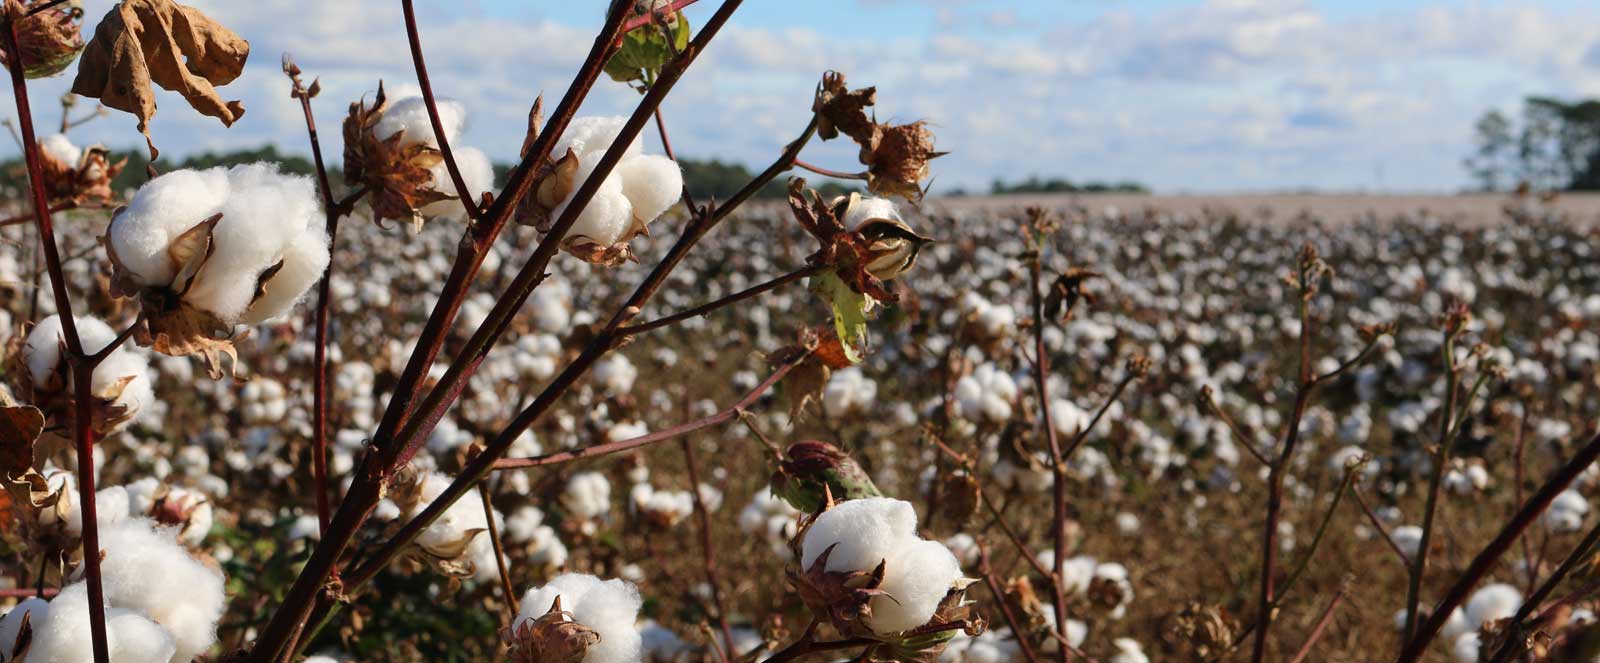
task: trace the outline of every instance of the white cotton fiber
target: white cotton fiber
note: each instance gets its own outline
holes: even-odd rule
[[[61,361],[60,346],[65,343],[64,333],[59,315],[52,315],[39,321],[26,338],[23,350],[28,369],[36,387],[41,387]],[[74,317],[75,327],[84,351],[91,354],[99,351],[116,338],[116,333],[105,323],[99,319],[86,317]],[[123,354],[115,351],[112,356]]]
[[[627,121],[626,116],[593,116],[575,118],[569,124],[565,132],[552,151],[552,158],[560,159],[569,148],[580,157],[591,154],[599,155],[604,153],[616,139]],[[642,142],[637,136],[634,141],[624,153],[624,158],[641,155],[642,151]]]
[[[123,487],[113,486],[96,492],[97,521],[101,529],[129,518],[129,495]],[[82,532],[82,510],[75,507],[68,515],[64,524],[66,532],[73,537],[80,536]]]
[[[481,504],[476,500],[458,499],[417,536],[416,543],[433,554],[449,557],[471,536],[486,530],[488,526]],[[449,477],[436,473],[430,473],[423,482],[421,499],[411,517],[415,517],[442,494],[451,482]]]
[[[1478,663],[1479,659],[1480,639],[1478,632],[1474,631],[1461,634],[1454,640],[1451,646],[1452,656],[1457,663]]]
[[[83,663],[93,660],[87,584],[80,582],[66,586],[51,602],[47,619],[33,623],[34,637],[26,663]],[[136,610],[108,606],[105,610],[109,660],[113,663],[155,663],[161,661],[176,661],[174,639],[169,631]]]
[[[621,180],[623,193],[629,200],[634,218],[646,223],[658,217],[679,201],[683,188],[682,172],[678,164],[670,158],[659,155],[645,155],[623,160],[614,171]]]
[[[642,641],[635,624],[642,600],[634,584],[618,579],[603,581],[593,576],[581,574],[564,574],[553,578],[546,586],[528,590],[521,603],[521,611],[513,625],[513,630],[526,620],[537,619],[549,610],[555,598],[559,595],[562,609],[570,613],[573,621],[595,630],[601,639],[587,651],[582,663],[634,663],[640,660]]]
[[[854,204],[849,207],[842,222],[846,228],[857,229],[863,222],[874,219],[886,219],[895,220],[901,218],[894,203],[890,199],[875,197],[864,196],[857,199]]]
[[[418,92],[418,96],[408,96],[392,100],[373,130],[373,135],[383,141],[398,131],[404,131],[400,142],[404,145],[424,143],[433,148],[438,147],[425,101]],[[454,143],[465,125],[466,112],[462,104],[454,100],[436,98],[435,103],[447,141]]]
[[[1488,623],[1514,615],[1522,603],[1522,594],[1514,586],[1503,583],[1495,583],[1480,588],[1473,593],[1467,602],[1465,610],[1468,623],[1476,630]]]
[[[21,632],[23,618],[27,615],[31,630],[37,632],[43,623],[48,618],[50,606],[46,600],[34,597],[22,601],[0,619],[0,663],[8,662],[10,654]]]
[[[152,520],[137,518],[108,526],[100,532],[100,546],[105,553],[101,566],[106,600],[111,606],[142,611],[171,633],[176,643],[176,653],[170,658],[175,663],[186,662],[205,652],[215,643],[217,624],[226,605],[223,574],[191,557],[176,541],[176,532],[165,528],[157,530]]]
[[[235,166],[227,171],[230,188],[229,196],[219,210],[223,215],[213,231],[212,254],[184,300],[229,322],[237,321],[249,306],[260,274],[277,263],[294,240],[307,231],[322,233],[320,224],[314,224],[322,217],[314,184],[310,178],[280,174],[274,164],[258,163]]]
[[[481,202],[483,193],[493,191],[494,175],[492,163],[482,151],[472,147],[453,147],[452,153],[474,204]],[[466,208],[455,197],[458,193],[445,162],[441,161],[428,169],[433,177],[433,190],[452,196],[448,199],[436,201],[422,207],[419,211],[424,217],[463,218]]]
[[[293,241],[283,255],[283,266],[267,285],[264,295],[244,313],[240,321],[246,324],[255,324],[287,314],[321,278],[330,261],[327,236],[321,232],[305,232]]]
[[[112,352],[93,370],[91,382],[91,392],[102,397],[108,394],[127,378],[134,378],[122,385],[113,404],[127,408],[128,412],[137,413],[153,405],[155,401],[151,372],[146,357],[140,352],[123,348]]]
[[[959,561],[940,541],[916,540],[902,545],[886,562],[886,573],[880,589],[887,594],[872,598],[869,625],[878,634],[904,631],[927,623],[952,586],[962,576]]]
[[[802,546],[801,568],[808,569],[822,552],[837,543],[827,561],[825,571],[870,571],[901,548],[902,544],[915,537],[917,521],[914,507],[907,501],[878,497],[841,502],[818,516],[807,531]]]
[[[39,140],[38,145],[41,150],[55,160],[70,167],[76,167],[82,155],[82,150],[73,144],[67,136],[57,133]]]
[[[632,223],[633,215],[632,205],[624,192],[621,179],[613,172],[601,184],[588,204],[583,209],[569,231],[567,238],[585,237],[602,246],[609,246],[617,242]],[[578,172],[575,176],[573,191],[551,211],[552,217],[559,219],[597,166],[600,154],[580,155]]]
[[[122,264],[135,275],[142,285],[153,286],[170,284],[178,267],[169,258],[167,250],[172,241],[215,213],[228,197],[230,188],[226,169],[214,168],[206,170],[177,170],[160,175],[139,188],[125,209],[116,215],[108,230],[110,244]]]
[[[603,516],[609,511],[611,486],[609,480],[603,475],[597,472],[590,471],[576,474],[570,478],[564,491],[563,502],[573,515],[581,519],[591,519]]]

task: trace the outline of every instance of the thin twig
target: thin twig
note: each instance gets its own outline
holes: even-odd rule
[[[701,494],[698,470],[692,443],[688,436],[679,440],[685,460],[695,512],[697,518],[706,581],[710,588],[714,607],[717,613],[717,618],[726,646],[719,650],[725,662],[730,658],[728,650],[732,648],[733,638],[723,594],[719,586],[715,549],[712,543],[711,522],[708,510]]]
[[[1343,590],[1336,592],[1323,611],[1312,631],[1297,653],[1290,659],[1289,663],[1301,663],[1306,660],[1317,641],[1321,638],[1327,627],[1331,622],[1335,611],[1344,598]]]
[[[508,614],[506,628],[511,627],[520,611],[517,598],[507,565],[506,558],[497,525],[488,483],[486,480],[478,485],[487,525],[486,534],[490,539]]]
[[[847,180],[868,180],[868,172],[851,173],[833,170],[821,167],[797,159],[796,166],[808,171],[831,178]]]
[[[469,220],[478,220],[482,214],[478,199],[474,198],[461,173],[442,123],[426,66],[412,0],[401,0],[409,46],[422,97],[427,111],[436,143],[450,177]]]
[[[673,324],[693,317],[702,316],[719,309],[764,293],[786,284],[826,271],[829,267],[825,265],[812,265],[788,273],[765,282],[701,305],[648,322],[624,326],[617,331],[620,336],[631,336]]]

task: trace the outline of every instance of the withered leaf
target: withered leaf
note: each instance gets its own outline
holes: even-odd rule
[[[40,410],[32,406],[20,404],[0,404],[0,476],[8,477],[21,476],[31,468],[33,461],[34,444],[44,430],[45,418]],[[0,400],[6,400],[4,396],[0,394]]]
[[[165,0],[124,0],[106,14],[84,52],[71,92],[99,100],[106,106],[134,114],[139,120],[138,127],[149,143],[148,122],[157,110],[152,83],[181,94],[195,110],[230,125],[245,113],[241,101],[223,101],[214,86],[229,84],[240,75],[249,54],[249,42],[197,10]],[[152,160],[156,155],[154,144],[150,145]]]

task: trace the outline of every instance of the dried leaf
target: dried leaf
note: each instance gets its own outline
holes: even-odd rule
[[[0,477],[22,476],[32,467],[35,443],[43,432],[45,421],[42,411],[32,406],[21,404],[0,404]],[[9,400],[0,389],[0,401]]]
[[[152,84],[182,94],[194,109],[229,126],[245,113],[241,101],[222,101],[214,86],[227,84],[240,76],[249,53],[249,42],[192,7],[178,5],[168,0],[124,0],[105,15],[84,51],[72,92],[86,97],[97,98],[106,106],[134,114],[139,120],[138,127],[149,143],[148,122],[157,109]],[[152,160],[157,153],[151,143]]]

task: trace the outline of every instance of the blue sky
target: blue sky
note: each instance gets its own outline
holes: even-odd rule
[[[993,177],[1060,176],[1080,180],[1138,180],[1164,191],[1362,190],[1447,191],[1469,184],[1460,159],[1470,150],[1472,121],[1489,107],[1512,111],[1525,95],[1600,96],[1600,7],[1584,2],[1309,0],[1028,0],[1007,3],[968,0],[749,0],[663,108],[677,148],[684,154],[758,164],[770,158],[807,120],[811,90],[823,69],[844,71],[852,84],[878,86],[880,119],[929,120],[950,156],[936,162],[937,188],[983,188]],[[310,74],[322,76],[325,90],[316,107],[324,126],[336,126],[348,103],[383,79],[391,86],[413,81],[397,4],[392,0],[191,0],[253,42],[253,55],[244,77],[223,89],[225,97],[244,99],[248,115],[231,130],[189,111],[175,95],[163,92],[153,129],[157,144],[172,154],[273,144],[304,152],[304,131],[276,63],[289,50]],[[471,116],[464,140],[500,160],[514,159],[528,105],[539,91],[557,98],[586,50],[600,19],[601,0],[418,0],[429,59],[438,92],[465,102]],[[75,131],[75,140],[131,147],[139,140],[126,116],[114,116]],[[609,82],[596,90],[584,112],[628,113],[638,95]],[[850,146],[824,143],[806,158],[844,170],[855,166]],[[64,77],[36,84],[36,110],[54,118],[54,100],[71,82]],[[705,0],[689,9],[692,24],[702,22],[715,4]],[[91,18],[103,13],[112,0],[85,0]]]

